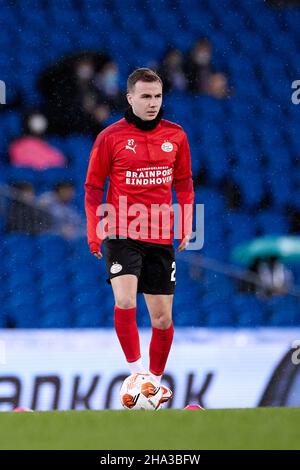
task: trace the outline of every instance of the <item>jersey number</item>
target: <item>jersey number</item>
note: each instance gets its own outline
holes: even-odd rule
[[[173,262],[172,263],[172,270],[171,277],[171,281],[176,282],[175,273],[176,275],[176,265],[175,261]]]

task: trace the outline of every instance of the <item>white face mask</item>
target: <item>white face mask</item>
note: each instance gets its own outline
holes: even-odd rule
[[[209,63],[210,61],[211,55],[209,51],[202,51],[195,54],[195,62],[199,65],[205,65]]]
[[[45,132],[47,128],[48,124],[47,120],[44,115],[39,114],[37,114],[30,117],[28,123],[28,127],[31,132],[35,134],[39,135]]]
[[[118,85],[119,77],[118,71],[110,70],[103,73],[102,78],[101,80],[103,89],[107,94],[111,94],[115,93],[118,89]]]
[[[76,75],[81,79],[84,80],[89,80],[93,78],[94,72],[93,66],[89,64],[81,64],[77,67],[76,71]]]

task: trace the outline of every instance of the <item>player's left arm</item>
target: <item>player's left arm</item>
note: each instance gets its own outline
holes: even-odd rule
[[[186,134],[183,131],[181,142],[177,154],[174,169],[174,175],[173,184],[177,200],[181,208],[181,217],[179,221],[179,226],[180,244],[177,251],[183,251],[188,245],[192,231],[193,210],[194,200],[194,191],[191,166],[191,159],[190,150]]]

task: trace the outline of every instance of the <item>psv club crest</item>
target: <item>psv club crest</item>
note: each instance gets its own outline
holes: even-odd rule
[[[162,144],[161,149],[165,152],[172,152],[173,148],[173,144],[171,142],[167,141],[166,141]]]

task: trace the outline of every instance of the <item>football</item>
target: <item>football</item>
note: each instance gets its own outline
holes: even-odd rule
[[[149,374],[141,374],[137,373],[131,375],[125,379],[120,390],[120,399],[123,407],[130,410],[157,410],[160,408],[162,395],[162,390],[159,384],[155,382]]]

